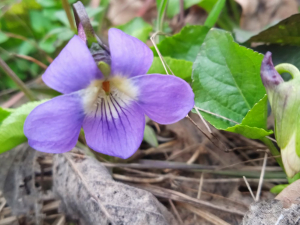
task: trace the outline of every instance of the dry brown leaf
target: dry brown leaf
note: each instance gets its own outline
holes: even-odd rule
[[[241,5],[243,11],[241,18],[241,28],[246,30],[253,31],[258,31],[264,29],[268,25],[275,23],[288,17],[294,14],[298,13],[298,5],[296,0],[234,0]]]
[[[113,224],[124,225],[176,225],[177,223],[172,215],[167,210],[153,195],[146,191],[117,182],[113,180],[105,167],[98,161],[89,157],[73,158],[70,153],[56,155],[54,158],[53,171],[53,186],[54,190],[61,200],[63,211],[69,216],[80,220],[82,224],[89,225]]]
[[[284,208],[288,208],[293,204],[300,204],[300,180],[298,180],[294,182],[287,187],[276,196],[275,199],[282,201],[283,205]]]

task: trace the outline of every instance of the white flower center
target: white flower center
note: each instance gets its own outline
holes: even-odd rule
[[[106,80],[96,80],[91,83],[84,91],[83,96],[83,104],[86,115],[91,116],[104,116],[107,120],[111,120],[113,118],[118,118],[120,114],[125,107],[130,105],[132,101],[136,100],[138,95],[138,88],[131,83],[129,79],[120,76],[116,76],[110,78]]]

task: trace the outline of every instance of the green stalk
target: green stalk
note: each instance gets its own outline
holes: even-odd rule
[[[162,32],[163,30],[163,23],[164,19],[168,4],[168,0],[164,0],[158,1],[159,0],[155,1],[157,2],[157,11],[158,11],[157,15],[156,28],[156,32]],[[159,36],[157,36],[157,41],[155,42],[159,42]]]
[[[0,57],[0,66],[4,71],[15,83],[19,88],[25,95],[30,101],[32,101],[36,100],[36,99],[32,93],[27,87],[21,80],[2,59]]]
[[[68,0],[62,0],[62,4],[67,16],[70,26],[73,31],[76,31],[76,29],[73,17],[72,18],[72,13],[69,5]]]
[[[279,156],[280,154],[280,153],[276,147],[271,140],[265,137],[264,137],[260,139],[269,149],[272,155],[275,156]],[[275,158],[277,162],[284,171],[284,168],[281,157],[277,157]]]
[[[285,73],[289,73],[292,77],[293,78],[300,78],[300,70],[299,72],[298,68],[291,64],[286,63],[282,63],[276,66],[275,67],[275,68],[279,74]]]
[[[224,7],[226,0],[218,0],[218,2],[216,3],[211,11],[208,16],[204,24],[206,26],[210,28],[212,28],[216,23],[221,12]]]

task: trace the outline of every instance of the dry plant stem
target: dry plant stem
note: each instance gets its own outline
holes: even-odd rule
[[[16,54],[13,53],[13,55],[19,58],[20,58],[33,62],[39,66],[44,69],[47,69],[47,65],[46,65],[40,61],[32,57],[24,55]]]
[[[201,197],[202,190],[204,177],[204,173],[201,173],[200,181],[199,186],[197,197],[197,199],[200,199]]]
[[[244,216],[244,212],[239,210],[233,210],[228,207],[224,207],[217,205],[214,204],[210,202],[193,198],[180,192],[175,191],[173,190],[160,187],[152,185],[134,185],[137,187],[146,190],[150,192],[156,196],[169,199],[180,202],[184,202],[197,205],[200,206],[204,206],[208,207],[232,214],[241,215],[239,216]]]
[[[211,223],[215,225],[230,225],[225,221],[215,215],[214,215],[209,212],[201,210],[190,205],[185,203],[180,203],[181,206],[194,213],[203,218]]]
[[[0,57],[0,66],[7,74],[15,83],[26,96],[29,100],[33,101],[36,100],[36,99],[29,89],[26,86],[20,79],[10,68]]]
[[[62,0],[62,4],[67,16],[70,26],[73,31],[76,31],[76,29],[73,17],[72,18],[72,14],[68,1],[66,0]]]
[[[68,161],[70,165],[76,173],[80,178],[82,183],[88,191],[89,193],[95,200],[99,198],[93,194],[93,191],[91,191],[88,185],[85,181],[84,177],[82,177],[82,175],[78,170],[70,156],[69,157],[68,153],[65,153],[64,155],[67,160]],[[115,222],[114,222],[104,206],[103,206],[99,200],[95,202],[99,202],[99,206],[102,210],[103,212],[107,217],[113,225],[115,225]]]
[[[264,176],[266,167],[267,159],[267,152],[265,152],[263,164],[261,173],[260,180],[258,185],[258,189],[256,195],[255,201],[259,201],[259,199],[262,187],[263,181]]]
[[[255,201],[255,197],[249,184],[245,176],[243,176],[243,178],[250,193],[254,201]]]
[[[276,147],[272,142],[272,141],[265,137],[264,137],[260,139],[269,149],[271,153],[274,157],[275,158],[277,162],[284,171],[284,168],[281,157],[275,157],[276,156],[280,156],[280,153]]]
[[[179,0],[180,2],[179,1],[180,7],[179,22],[180,29],[183,25],[184,27],[184,0]]]
[[[180,225],[183,225],[184,224],[175,206],[172,200],[171,199],[167,200],[169,201],[169,203],[171,206],[178,221]]]

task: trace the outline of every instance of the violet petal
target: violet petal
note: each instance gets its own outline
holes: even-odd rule
[[[50,65],[45,72],[42,77],[44,82],[50,87],[62,93],[66,94],[74,92],[84,88],[88,86],[92,80],[101,79],[103,76],[97,66],[89,50],[83,41],[76,35],[75,35],[63,49],[60,53]]]
[[[109,155],[119,157],[125,159],[131,156],[139,147],[143,139],[143,135],[145,126],[145,117],[141,108],[133,101],[127,103],[126,106],[120,107],[122,103],[118,100],[111,98],[111,102],[109,103],[103,101],[99,106],[94,115],[87,115],[83,122],[83,126],[87,143],[89,147],[98,152]]]
[[[159,123],[164,124],[168,124],[176,122],[184,118],[193,107],[194,105],[194,94],[189,84],[183,80],[175,76],[168,75],[154,74],[148,75],[143,75],[135,77],[130,79],[134,84],[139,87],[140,92],[137,98],[138,98],[137,102],[142,108],[147,116],[151,119]]]
[[[79,93],[73,93],[65,95],[59,96],[36,107],[27,117],[24,126],[24,132],[30,146],[39,151],[50,153],[61,153],[69,151],[76,145],[77,141],[84,117],[84,113],[81,104],[81,99]]]
[[[152,63],[153,59],[153,53],[146,44],[136,38],[129,35],[116,28],[111,28],[108,33],[109,40],[109,44],[111,56],[111,64],[112,76],[117,75],[122,76],[131,77],[139,75],[146,74],[150,67]]]

